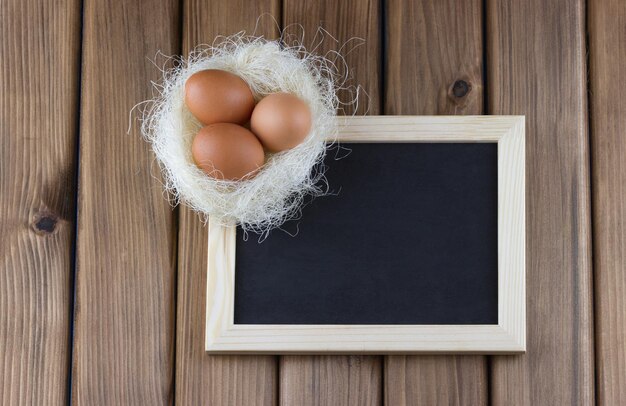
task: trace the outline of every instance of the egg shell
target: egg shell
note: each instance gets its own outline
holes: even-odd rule
[[[243,124],[249,120],[255,105],[255,101],[251,90],[247,83],[237,75],[221,70],[208,69],[197,72],[190,76],[185,83],[185,104],[193,115],[202,123],[206,125],[217,123],[228,123]]]
[[[258,137],[265,148],[271,152],[278,152],[293,148],[301,143],[306,137],[310,131],[312,120],[310,109],[306,103],[296,96],[288,93],[274,93],[263,98],[255,107],[251,119],[251,130]]]
[[[241,126],[230,123],[219,123],[203,127],[193,139],[192,148],[192,154],[195,164],[208,175],[219,180],[239,180],[253,176],[264,163],[264,151],[262,145],[253,133]]]

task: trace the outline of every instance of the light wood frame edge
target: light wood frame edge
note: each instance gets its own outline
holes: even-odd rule
[[[364,116],[338,118],[340,127],[338,142],[498,142],[498,321],[498,325],[234,325],[234,292],[236,228],[209,221],[206,325],[205,350],[214,353],[513,353],[524,352],[526,347],[525,260],[525,127],[524,116]]]

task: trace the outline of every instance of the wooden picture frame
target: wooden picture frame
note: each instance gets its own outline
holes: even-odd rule
[[[364,116],[360,117],[340,118],[339,142],[393,143],[398,142],[494,142],[498,145],[498,324],[489,325],[234,325],[234,298],[236,227],[223,227],[210,220],[209,227],[205,350],[214,353],[470,353],[507,353],[524,352],[526,347],[525,288],[525,137],[523,116]]]

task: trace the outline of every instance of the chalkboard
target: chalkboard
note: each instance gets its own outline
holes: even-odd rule
[[[303,209],[301,218],[285,224],[282,230],[275,230],[261,243],[253,233],[246,240],[241,230],[237,231],[235,271],[234,324],[465,324],[498,324],[498,143],[460,143],[354,143],[329,153],[325,161],[330,194],[313,200]]]

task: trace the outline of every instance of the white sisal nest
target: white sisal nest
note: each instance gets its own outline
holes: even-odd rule
[[[224,224],[239,224],[244,230],[263,233],[298,215],[305,195],[321,195],[320,182],[324,176],[320,163],[326,153],[326,139],[334,139],[337,132],[334,116],[338,105],[335,86],[336,67],[325,58],[307,53],[301,46],[285,47],[282,42],[240,35],[222,38],[217,44],[196,49],[174,69],[166,72],[157,98],[149,102],[143,116],[142,134],[151,144],[164,175],[165,187],[172,195],[175,203],[182,202],[203,215],[218,219]],[[266,155],[266,163],[253,179],[238,181],[218,180],[208,176],[194,164],[191,152],[192,139],[202,126],[189,111],[184,102],[184,86],[187,79],[195,72],[207,69],[220,69],[236,74],[248,83],[257,101],[266,95],[277,92],[292,93],[308,103],[312,116],[312,129],[304,141],[292,150]]]

